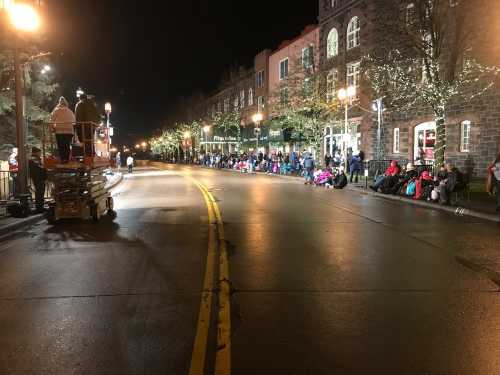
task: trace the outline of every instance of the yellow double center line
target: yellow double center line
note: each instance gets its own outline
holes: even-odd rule
[[[229,375],[231,371],[231,343],[230,296],[229,267],[224,227],[220,210],[215,199],[205,186],[191,177],[188,177],[200,190],[204,198],[208,211],[209,228],[207,261],[196,335],[192,355],[189,375],[200,375],[204,374],[210,324],[214,286],[215,265],[218,252],[218,308],[217,331],[217,345],[215,365],[215,375]]]

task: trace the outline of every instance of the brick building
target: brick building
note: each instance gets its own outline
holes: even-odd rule
[[[360,59],[380,43],[384,43],[384,39],[377,36],[374,23],[377,19],[376,0],[320,0],[320,52],[321,66],[328,78],[332,94],[341,87],[351,83],[358,88],[359,102],[349,110],[349,121],[354,136],[350,146],[364,151],[368,159],[374,159],[377,147],[376,115],[370,112],[372,101],[360,78]],[[446,124],[447,144],[445,159],[455,164],[467,172],[480,176],[485,175],[486,167],[500,150],[500,92],[498,82],[494,88],[470,101],[456,100],[448,109]],[[385,113],[382,131],[382,155],[384,159],[415,160],[423,154],[427,162],[433,160],[436,129],[432,112],[427,108],[417,108],[403,113]],[[487,63],[499,65],[498,42],[494,39],[498,33],[492,32],[487,35],[490,39],[484,43],[483,49],[475,52],[482,56]],[[325,150],[329,151],[340,141],[341,133],[339,125],[333,122],[325,131]],[[412,1],[394,0],[394,6],[400,6],[411,11]],[[499,6],[492,4],[492,11],[499,13]]]

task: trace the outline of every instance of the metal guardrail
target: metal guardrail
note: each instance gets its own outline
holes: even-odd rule
[[[0,171],[0,202],[6,202],[15,199],[17,192],[16,193],[17,185],[17,173],[10,171]],[[46,184],[45,194],[45,198],[47,199],[51,198],[52,192],[52,184],[47,181]],[[34,187],[32,182],[29,178],[28,183],[28,188],[32,195],[34,200]]]

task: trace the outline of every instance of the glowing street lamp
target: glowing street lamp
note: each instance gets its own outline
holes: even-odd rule
[[[142,142],[141,145],[144,149],[145,148],[147,147],[147,143],[146,142]]]
[[[81,87],[79,87],[76,92],[76,97],[79,99],[84,93],[84,92]]]
[[[45,75],[47,73],[51,71],[52,69],[50,65],[45,65],[41,71],[41,74]]]
[[[20,3],[18,4],[13,4],[8,7],[8,13],[10,22],[15,29],[19,31],[26,32],[35,32],[40,28],[41,22],[39,15],[33,7],[27,4]]]
[[[263,119],[263,117],[262,113],[258,112],[252,116],[252,119],[256,126],[254,130],[256,137],[256,148],[257,154],[259,151],[259,140],[261,131],[260,124]]]
[[[18,156],[18,176],[19,196],[21,204],[24,208],[28,207],[28,200],[29,196],[27,188],[27,166],[26,143],[24,117],[23,85],[22,81],[23,77],[19,48],[17,43],[14,49],[15,94],[16,114],[16,140],[19,151]],[[40,27],[41,22],[38,14],[34,8],[26,4],[20,3],[9,3],[7,10],[9,20],[13,28],[19,35],[36,32]],[[16,44],[19,37],[15,36]]]
[[[338,91],[338,97],[339,101],[344,103],[345,107],[345,117],[344,132],[342,145],[343,149],[343,153],[345,161],[345,169],[347,174],[347,153],[349,133],[348,130],[349,125],[348,122],[348,106],[352,99],[356,97],[356,86],[348,86],[347,88],[343,88]]]

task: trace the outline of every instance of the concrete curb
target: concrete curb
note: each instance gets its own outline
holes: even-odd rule
[[[371,195],[377,198],[395,201],[427,208],[435,210],[444,211],[459,216],[467,216],[500,223],[500,216],[476,211],[461,207],[456,207],[444,206],[434,203],[424,202],[393,195],[388,195],[377,193],[361,188],[350,185],[347,185],[346,189],[360,194]],[[298,180],[302,177],[294,176],[276,175],[274,174],[270,175],[260,172],[254,172],[255,175],[260,174],[271,177],[289,179],[294,179]],[[239,171],[224,169],[219,170],[236,173],[240,173]],[[199,167],[203,169],[211,169],[213,168]]]
[[[35,214],[37,215],[30,216],[26,218],[21,219],[17,219],[15,222],[1,226],[0,227],[0,237],[4,236],[20,229],[31,226],[43,220],[44,218],[44,214]]]
[[[435,210],[444,211],[459,216],[466,216],[478,218],[495,222],[500,223],[500,216],[484,213],[476,211],[461,207],[457,207],[443,206],[436,203],[431,203],[424,201],[420,201],[394,195],[389,195],[374,192],[363,189],[358,187],[348,186],[347,189],[361,194],[374,196],[374,197],[387,200],[398,201],[402,203],[410,204]]]
[[[118,184],[122,182],[124,177],[123,178],[123,174],[120,174],[120,177],[117,179],[118,180],[110,184],[105,186],[106,189],[110,190],[117,186]]]

